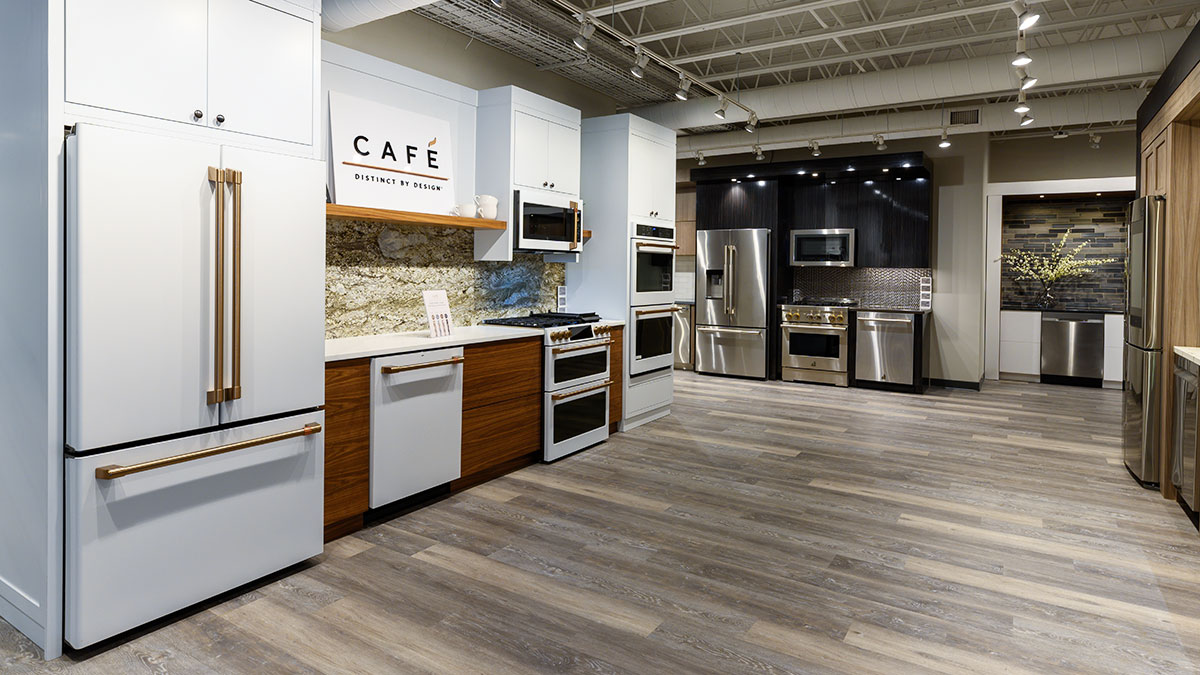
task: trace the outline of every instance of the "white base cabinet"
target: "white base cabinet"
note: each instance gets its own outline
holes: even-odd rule
[[[463,366],[463,348],[433,350],[372,359],[371,369],[372,384],[370,422],[370,507],[377,508],[459,478],[461,466]]]
[[[324,433],[309,427],[310,433],[108,479],[97,477],[98,468],[133,465],[241,442],[262,439],[323,423],[324,413],[316,412],[132,448],[65,460],[65,640],[74,647],[82,648],[287,567],[323,552]]]

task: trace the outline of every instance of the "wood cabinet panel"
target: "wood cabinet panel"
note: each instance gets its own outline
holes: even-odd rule
[[[325,522],[327,537],[339,534],[338,525],[347,519],[360,518],[369,507],[370,379],[370,359],[351,360],[326,364],[325,377]]]
[[[676,243],[679,247],[676,255],[687,256],[694,256],[696,252],[696,190],[685,190],[677,193],[676,198]]]
[[[461,473],[464,478],[511,460],[540,450],[542,441],[542,392],[537,392],[505,401],[464,411],[462,427],[463,432]]]
[[[463,379],[463,411],[542,392],[543,342],[541,336],[466,346],[464,350]]]
[[[610,401],[609,422],[610,433],[615,433],[618,429],[623,416],[623,328],[618,328],[611,333],[613,344],[610,350],[610,378],[612,382],[610,389]]]

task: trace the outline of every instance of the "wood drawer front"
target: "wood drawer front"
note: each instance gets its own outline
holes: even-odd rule
[[[323,422],[323,412],[313,413],[80,458],[67,458],[65,470],[65,638],[73,647],[82,648],[322,553],[323,543],[321,508],[324,433],[299,436],[106,480],[96,478],[96,468],[111,465],[129,465],[300,429],[307,424]]]
[[[615,328],[611,334],[613,342],[610,353],[610,378],[613,384],[610,389],[610,409],[609,413],[610,429],[622,420],[623,402],[623,373],[622,369],[624,348],[623,347],[623,328]]]
[[[370,359],[328,363],[325,374],[325,480],[324,523],[330,525],[366,512],[369,506],[370,426],[370,398],[371,390]]]
[[[541,449],[542,427],[542,393],[538,391],[531,394],[500,403],[464,411],[462,423],[463,432],[461,474],[466,476]]]
[[[468,410],[542,392],[542,381],[543,341],[539,336],[468,346],[464,348],[463,391],[463,409]],[[464,475],[468,472],[464,464]]]

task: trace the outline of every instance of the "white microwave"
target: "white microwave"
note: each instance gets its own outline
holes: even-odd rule
[[[790,265],[797,266],[855,267],[855,230],[851,228],[837,228],[835,229],[822,229],[792,230],[790,234]]]

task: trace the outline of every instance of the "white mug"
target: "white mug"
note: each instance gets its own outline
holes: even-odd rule
[[[453,208],[454,215],[462,217],[471,218],[476,217],[477,211],[477,206],[473,203],[468,203],[457,205]]]
[[[498,198],[488,195],[476,195],[475,202],[479,207],[479,217],[486,219],[496,219],[498,211]]]

